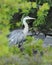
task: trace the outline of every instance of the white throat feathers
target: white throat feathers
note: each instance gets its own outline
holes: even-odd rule
[[[23,19],[23,23],[25,27],[24,28],[23,32],[26,36],[27,35],[29,27],[28,28],[28,24],[27,24],[25,19]]]

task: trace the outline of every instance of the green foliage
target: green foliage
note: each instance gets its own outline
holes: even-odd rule
[[[2,29],[5,28],[5,30],[7,26],[8,27],[10,28],[10,24],[11,26],[10,21],[11,20],[13,15],[15,14],[13,13],[18,13],[20,8],[22,10],[23,11],[19,13],[23,13],[27,15],[28,15],[28,14],[32,7],[33,8],[37,8],[37,6],[36,2],[34,2],[31,4],[32,3],[27,1],[27,0],[26,1],[22,0],[24,1],[20,0],[0,0],[0,29],[4,30]],[[17,23],[17,25],[16,23],[17,27],[21,26],[21,23]],[[12,27],[14,28],[13,25]],[[14,5],[13,6],[13,4],[14,4]],[[26,5],[25,6],[25,4],[26,4]],[[14,22],[15,24],[15,21]],[[17,20],[17,22],[18,22],[18,21]]]
[[[24,50],[24,52],[23,53],[31,55],[29,56],[33,55],[33,50],[42,51],[43,48],[42,47],[43,40],[37,40],[33,38],[35,37],[28,37],[26,42],[23,44]]]
[[[0,37],[0,65],[52,65],[52,54],[51,56],[52,52],[52,47],[48,47],[46,48],[42,47],[43,41],[40,39],[36,40],[36,39],[33,38],[35,37],[30,37],[30,36],[25,39],[27,39],[26,42],[24,42],[23,46],[22,44],[23,49],[22,53],[18,47],[18,44],[10,47],[8,45],[9,43],[7,38],[6,35],[9,34],[10,30],[9,32],[10,24],[10,19],[12,19],[12,14],[13,16],[15,12],[16,13],[17,12],[18,14],[20,8],[22,11],[19,13],[22,13],[26,15],[28,15],[32,8],[36,9],[35,8],[39,11],[37,11],[37,18],[34,23],[34,26],[40,27],[38,26],[43,25],[46,23],[45,18],[47,16],[48,12],[49,9],[51,4],[50,4],[52,1],[50,0],[49,1],[48,3],[44,3],[45,2],[49,0],[39,0],[41,1],[36,0],[36,2],[28,2],[29,0],[24,1],[26,0],[0,0],[0,32],[1,30]],[[22,23],[20,22],[18,23],[17,21],[16,26],[18,27],[22,26]],[[43,2],[43,4],[38,10],[37,6],[37,5],[41,3],[42,2]],[[35,51],[37,50],[39,52],[37,54],[33,53]],[[41,56],[40,52],[44,51],[43,52],[45,53]],[[37,2],[39,3],[36,3]]]
[[[7,44],[8,46],[7,42],[8,43],[7,39],[4,34],[1,34],[0,37],[0,57],[6,54],[8,54],[8,49],[9,51]]]
[[[52,0],[34,0],[38,3],[36,4],[42,4],[47,2],[51,7],[52,5]]]
[[[37,6],[36,2],[32,2],[32,6],[33,8],[37,8]]]
[[[41,27],[43,24],[44,26],[46,22],[45,19],[48,13],[48,11],[50,8],[49,4],[48,3],[44,3],[43,5],[39,7],[39,9],[37,13],[37,19],[34,23],[34,26]]]
[[[1,45],[0,50],[0,57],[8,54],[8,50],[9,50],[7,46]]]
[[[41,40],[36,40],[35,38],[35,41],[33,37],[27,37],[27,41],[25,43],[24,41],[23,47],[24,49],[22,53],[19,48],[18,49],[17,45],[15,45],[11,47],[10,48],[7,44],[7,40],[5,45],[4,42],[2,45],[0,42],[0,60],[1,58],[0,63],[2,65],[6,64],[4,65],[14,65],[12,64],[17,65],[24,65],[22,64],[29,65],[36,65],[34,64],[39,65],[45,64],[43,65],[49,65],[50,64],[51,65],[52,63],[51,64],[52,60],[52,54],[51,56],[52,52],[52,47],[43,48],[42,45],[43,41]],[[35,54],[34,52],[33,54],[33,49],[34,51],[36,50],[39,52]],[[41,56],[40,52],[42,51],[45,53]]]
[[[47,12],[49,9],[50,8],[48,3],[44,3],[43,5],[39,7],[39,9],[37,13],[37,16],[41,17],[42,16],[46,16],[48,12]]]
[[[16,54],[16,55],[20,53],[21,53],[19,48],[17,48],[19,47],[15,45],[10,47],[9,46],[9,50],[11,54]]]

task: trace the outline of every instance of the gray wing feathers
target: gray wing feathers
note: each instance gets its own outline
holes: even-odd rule
[[[9,36],[9,40],[10,46],[12,43],[12,45],[20,42],[24,40],[25,39],[25,35],[24,35],[22,30],[16,30],[12,32],[11,33]]]

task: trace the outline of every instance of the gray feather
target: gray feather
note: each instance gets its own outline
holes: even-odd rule
[[[10,45],[22,42],[24,39],[25,41],[25,36],[22,30],[16,30],[12,31],[8,38],[9,38]]]

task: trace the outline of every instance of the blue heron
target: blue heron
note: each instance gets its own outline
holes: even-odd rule
[[[14,45],[18,43],[18,44],[23,43],[23,39],[24,41],[28,33],[29,28],[27,22],[26,24],[26,20],[31,19],[36,19],[28,16],[27,15],[24,19],[23,17],[23,25],[25,26],[24,29],[20,30],[15,30],[11,32],[8,38],[9,38],[9,43],[10,45]]]

